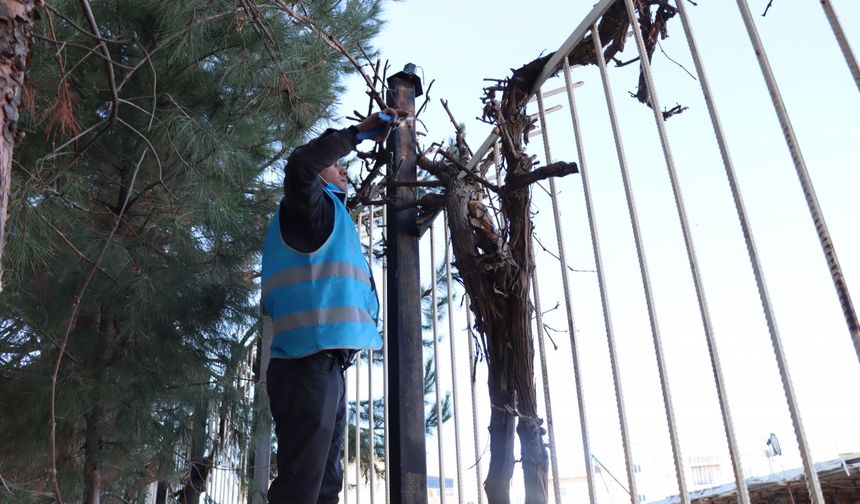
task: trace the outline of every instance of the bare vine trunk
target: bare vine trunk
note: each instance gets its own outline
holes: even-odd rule
[[[542,419],[538,418],[536,389],[534,378],[534,349],[531,323],[533,310],[530,299],[531,278],[534,268],[532,245],[532,222],[529,214],[530,200],[527,187],[512,192],[503,205],[510,216],[510,234],[511,252],[518,267],[514,273],[515,280],[511,286],[508,307],[510,315],[510,351],[512,355],[511,372],[516,394],[518,418],[517,432],[520,442],[526,504],[547,504],[547,457],[543,436]],[[531,167],[530,159],[515,156],[519,164],[527,163],[526,173]],[[509,181],[511,176],[511,161],[509,157]]]
[[[6,224],[11,183],[12,160],[14,147],[18,137],[18,109],[21,104],[33,33],[33,25],[36,18],[36,8],[41,2],[37,0],[3,0],[0,4],[0,102],[0,126],[2,130],[0,137],[0,292],[2,292],[2,262],[6,239]]]
[[[538,418],[534,378],[531,321],[532,309],[529,294],[533,266],[528,186],[513,189],[502,198],[503,212],[509,220],[508,241],[504,240],[494,228],[484,205],[482,187],[475,182],[451,176],[447,203],[454,253],[458,268],[471,299],[478,331],[485,336],[489,371],[488,385],[491,402],[490,435],[491,458],[484,487],[490,504],[509,504],[511,481],[515,465],[514,432],[518,432],[521,445],[527,503],[545,504],[547,495],[547,460],[543,440],[542,420]],[[517,156],[521,163],[527,163],[527,170],[532,166],[527,156]]]
[[[490,367],[488,383],[490,392],[491,412],[489,429],[490,435],[490,462],[485,487],[488,500],[491,504],[510,504],[510,483],[513,476],[515,463],[514,446],[514,434],[516,423],[516,418],[511,408],[505,407],[514,403],[514,396],[512,388],[506,382],[504,373]]]

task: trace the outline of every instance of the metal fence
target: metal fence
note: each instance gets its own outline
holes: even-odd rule
[[[823,57],[806,72],[828,71],[818,87],[781,94],[798,72],[770,67],[769,51],[784,52],[787,42],[772,36],[769,48],[758,31],[767,18],[754,19],[745,0],[718,7],[736,23],[726,27],[720,19],[696,19],[698,7],[673,1],[680,23],[669,23],[675,42],[671,58],[693,63],[689,77],[656,53],[650,62],[641,31],[633,29],[631,42],[638,64],[615,70],[604,60],[597,24],[616,0],[601,0],[547,63],[535,86],[533,107],[542,140],[534,152],[545,164],[563,158],[578,163],[580,174],[534,188],[537,251],[533,296],[540,376],[551,463],[552,498],[555,502],[602,501],[624,496],[633,504],[676,494],[678,502],[691,503],[691,491],[717,483],[723,475],[734,482],[740,503],[751,502],[746,480],[757,471],[755,429],[744,427],[771,390],[783,395],[767,404],[787,405],[785,418],[773,417],[768,425],[788,425],[794,440],[782,439],[788,453],[796,446],[811,502],[823,504],[831,488],[822,488],[814,465],[818,460],[803,420],[811,413],[819,424],[821,413],[801,403],[819,404],[813,391],[833,386],[827,379],[809,378],[826,363],[842,375],[856,378],[860,349],[860,327],[846,280],[860,276],[856,223],[860,208],[849,193],[856,192],[857,175],[844,178],[854,191],[839,186],[846,169],[857,171],[860,71],[831,2],[822,0],[814,13],[831,26],[833,39],[813,41],[817,54],[841,54],[845,60]],[[435,388],[427,408],[442,418],[445,391],[451,391],[451,418],[427,440],[430,502],[482,503],[483,466],[488,458],[486,376],[476,352],[468,300],[453,277],[447,226],[442,215],[422,240],[422,279],[430,294],[426,358],[434,362]],[[347,375],[353,434],[346,437],[344,502],[392,502],[383,470],[388,456],[388,407],[379,423],[372,406],[363,416],[360,402],[386,401],[388,354],[363,353]],[[377,279],[382,279],[383,328],[388,317],[385,262],[372,253],[380,247],[387,223],[381,210],[366,210],[358,220]],[[589,36],[595,48],[597,67],[571,68],[564,56]],[[620,97],[616,86],[629,84],[641,68],[651,109]],[[730,38],[735,67],[722,59],[711,69],[703,61]],[[687,99],[685,113],[667,119],[660,99]],[[491,134],[471,159],[470,170],[497,148],[497,137]],[[834,200],[830,206],[817,198],[812,179],[824,180]],[[804,333],[827,349],[823,356],[811,355]],[[712,440],[710,452],[689,441],[699,432]],[[257,487],[266,486],[270,469],[258,461]],[[623,0],[625,11],[636,27],[634,0]],[[822,93],[848,97],[837,109]],[[268,460],[267,443],[260,443],[255,460]],[[828,102],[810,114],[807,99]],[[261,419],[259,431],[270,438],[271,424]],[[563,103],[548,108],[544,101],[563,95]],[[772,442],[768,469],[773,470],[776,451]],[[789,115],[797,109],[803,120],[793,124]],[[807,382],[798,393],[797,369]],[[440,270],[448,288],[436,289]],[[729,474],[717,475],[722,459]],[[570,113],[549,116],[563,106]]]

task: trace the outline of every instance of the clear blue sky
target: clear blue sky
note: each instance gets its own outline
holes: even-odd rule
[[[788,152],[735,2],[704,0],[687,4],[727,134],[792,371],[814,456],[826,460],[847,449],[860,450],[860,407],[855,399],[860,370]],[[794,437],[758,297],[726,179],[698,83],[658,50],[653,60],[661,105],[683,104],[691,108],[667,124],[727,380],[742,450],[761,452],[770,432],[776,432],[786,453],[794,452]],[[453,131],[438,99],[447,99],[458,120],[467,124],[467,138],[474,149],[485,139],[489,127],[476,121],[485,77],[504,78],[512,69],[558,47],[591,8],[591,2],[548,1],[510,2],[411,1],[387,4],[387,25],[376,44],[396,72],[408,61],[420,65],[425,87],[435,78],[429,108],[421,117],[428,129],[426,144],[448,138]],[[774,1],[767,18],[760,15],[768,1],[749,0],[783,94],[857,308],[860,307],[860,201],[860,97],[818,2]],[[688,454],[725,450],[714,384],[674,203],[651,111],[626,95],[636,87],[638,69],[636,64],[610,72],[637,201],[684,451]],[[669,461],[668,441],[638,267],[600,80],[595,67],[574,70],[574,79],[585,82],[577,94],[603,252],[636,458]],[[571,277],[593,450],[619,474],[624,474],[595,274],[578,272]],[[551,387],[562,467],[573,468],[582,461],[567,335],[559,334],[559,350],[550,352]],[[569,263],[576,269],[594,268],[579,176],[572,176],[558,182]],[[553,159],[577,161],[566,98],[547,98],[547,106],[562,104],[564,109],[549,116]],[[545,310],[562,300],[557,261],[543,252],[538,259]],[[860,51],[860,1],[832,0],[854,49]],[[669,22],[670,39],[661,42],[670,57],[695,73],[679,18]],[[536,225],[545,245],[556,250],[551,211],[546,197],[535,191]],[[352,79],[343,100],[343,115],[368,107],[361,82]],[[562,309],[547,315],[546,322],[559,330],[567,328]],[[539,136],[530,144],[530,152],[544,160]],[[633,58],[636,43],[631,39],[622,59]],[[564,85],[560,77],[546,83],[544,90]],[[446,456],[447,476],[453,474],[453,459]],[[471,466],[471,440],[463,449]],[[487,393],[481,380],[478,393]],[[460,423],[469,431],[469,418]]]

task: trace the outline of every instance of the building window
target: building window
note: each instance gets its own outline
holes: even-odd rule
[[[696,466],[692,467],[693,480],[695,485],[712,485],[717,478],[719,467],[718,465],[703,465],[701,466]]]

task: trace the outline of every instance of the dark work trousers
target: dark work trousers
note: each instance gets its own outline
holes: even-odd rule
[[[343,484],[343,471],[341,463],[341,453],[346,423],[344,397],[345,389],[342,363],[331,352],[322,352],[298,359],[271,358],[267,372],[267,388],[278,441],[277,458],[278,473],[268,491],[268,503],[273,504],[336,504]]]

